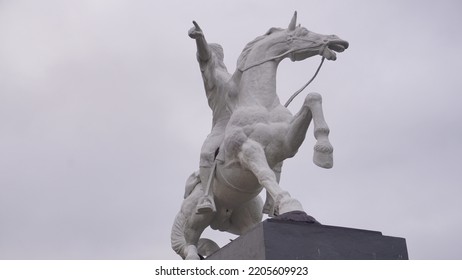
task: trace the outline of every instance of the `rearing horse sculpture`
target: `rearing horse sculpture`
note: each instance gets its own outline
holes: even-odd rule
[[[294,211],[304,211],[301,203],[280,187],[277,176],[274,171],[281,165],[284,160],[294,156],[304,140],[309,124],[313,121],[315,137],[317,141],[314,147],[313,162],[322,168],[331,168],[333,164],[332,147],[328,138],[329,130],[323,115],[320,95],[316,93],[308,94],[302,107],[296,115],[292,115],[290,111],[281,104],[276,92],[276,76],[278,64],[287,57],[294,61],[299,61],[319,54],[327,60],[336,60],[336,52],[341,52],[348,47],[348,43],[334,35],[322,35],[312,32],[301,26],[296,26],[296,12],[287,29],[272,28],[266,33],[247,44],[239,58],[237,68],[230,81],[235,90],[229,93],[229,98],[233,104],[231,117],[226,128],[224,140],[220,148],[210,182],[213,191],[217,212],[196,214],[194,210],[198,200],[203,195],[201,189],[196,187],[184,201],[181,210],[177,215],[172,230],[172,248],[184,259],[199,259],[198,245],[203,245],[205,249],[199,251],[207,256],[218,247],[212,241],[199,238],[206,226],[240,235],[246,232],[262,220],[263,202],[258,194],[264,189],[268,192],[270,204],[264,206],[271,217]]]

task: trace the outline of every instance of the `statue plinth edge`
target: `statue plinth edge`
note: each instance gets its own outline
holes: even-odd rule
[[[275,219],[268,219],[260,223],[247,233],[240,236],[207,258],[211,260],[285,260],[293,260],[297,259],[306,260],[403,260],[408,260],[408,253],[405,238],[385,236],[380,232],[368,230],[322,225],[317,222],[300,222],[277,218]]]

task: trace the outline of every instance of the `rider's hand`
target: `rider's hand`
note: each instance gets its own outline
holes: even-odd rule
[[[202,31],[198,24],[194,21],[193,20],[194,27],[191,28],[188,32],[189,37],[193,38],[191,39],[196,39],[204,36]]]

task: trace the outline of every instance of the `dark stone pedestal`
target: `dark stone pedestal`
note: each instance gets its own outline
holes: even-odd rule
[[[260,260],[264,259],[271,260],[294,259],[317,260],[387,260],[408,259],[406,243],[405,238],[383,236],[380,232],[323,225],[312,223],[285,221],[270,219],[259,224],[249,232],[239,237],[210,256],[206,259],[236,260],[249,259]]]

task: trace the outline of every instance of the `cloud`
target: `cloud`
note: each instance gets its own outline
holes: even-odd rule
[[[458,205],[460,174],[457,169],[462,152],[459,144],[462,137],[458,69],[462,59],[459,51],[462,39],[458,34],[460,3],[446,0],[441,4],[414,2],[401,3],[356,1],[352,3],[336,2],[308,4],[294,1],[283,7],[273,0],[262,8],[257,1],[220,3],[210,1],[195,3],[172,1],[160,4],[149,1],[80,1],[76,3],[56,1],[13,1],[0,3],[0,218],[0,259],[177,259],[170,247],[170,227],[181,203],[185,179],[198,167],[200,146],[210,130],[211,118],[195,56],[195,44],[186,36],[192,20],[199,21],[209,41],[223,44],[227,68],[233,72],[237,58],[245,44],[274,26],[286,27],[294,10],[299,10],[299,22],[315,32],[336,34],[350,42],[350,48],[335,61],[326,63],[314,83],[289,108],[296,113],[307,91],[319,91],[323,96],[324,108],[335,150],[335,164],[332,170],[321,170],[312,164],[312,129],[298,154],[284,164],[281,185],[301,201],[309,212],[325,224],[371,229],[407,238],[411,258],[422,259],[462,258],[455,249],[461,229]],[[313,59],[299,63],[283,62],[279,67],[278,90],[283,101],[310,78],[320,60]],[[231,235],[207,230],[206,235],[224,244]],[[440,247],[431,245],[434,240],[445,240]]]

